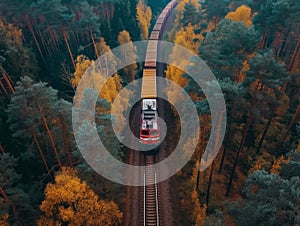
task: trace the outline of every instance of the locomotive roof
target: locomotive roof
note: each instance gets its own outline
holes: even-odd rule
[[[143,111],[142,114],[142,126],[141,124],[142,129],[158,129],[158,125],[157,122],[158,118],[157,116],[157,112],[153,110],[148,110],[150,111]]]

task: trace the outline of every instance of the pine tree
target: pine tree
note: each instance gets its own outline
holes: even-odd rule
[[[243,22],[234,22],[229,19],[223,19],[218,25],[218,30],[214,32],[209,32],[206,36],[205,40],[201,44],[199,48],[199,52],[201,57],[208,65],[210,67],[217,78],[230,77],[234,80],[239,82],[240,78],[240,74],[243,69],[245,69],[245,62],[251,55],[257,51],[257,47],[259,40],[259,36],[257,32],[254,27],[247,28]],[[231,40],[235,40],[234,42]]]
[[[8,153],[4,154],[0,154],[0,218],[3,218],[4,222],[8,222],[12,225],[13,224],[25,225],[25,220],[29,221],[33,219],[27,215],[33,216],[32,214],[34,211],[30,204],[30,199],[23,189],[21,185],[21,175],[16,172],[15,167],[17,167],[17,163],[18,159],[13,157],[11,154]]]
[[[14,82],[20,75],[24,76],[35,77],[37,72],[37,63],[33,52],[28,48],[24,47],[23,40],[23,34],[22,30],[10,23],[7,23],[1,20],[0,21],[0,65],[6,70],[8,74],[15,75],[13,76]],[[4,73],[1,69],[1,75]]]
[[[299,177],[294,177],[289,180],[285,180],[274,174],[270,174],[265,171],[256,171],[249,176],[243,189],[243,192],[245,199],[237,201],[228,205],[229,213],[234,218],[236,223],[240,225],[276,225],[280,224],[285,225],[295,225],[299,224],[300,220],[298,215],[299,211],[299,196],[300,182]]]
[[[71,106],[66,102],[59,102],[57,91],[50,87],[47,87],[44,82],[34,83],[29,77],[24,77],[18,84],[16,91],[12,98],[7,110],[9,127],[13,134],[13,138],[18,138],[19,141],[26,142],[33,136],[34,140],[38,140],[37,146],[39,149],[42,159],[47,159],[48,166],[54,164],[54,159],[56,159],[58,166],[62,167],[62,162],[60,152],[64,150],[57,147],[59,143],[64,144],[61,140],[64,137],[63,130],[56,130],[59,126],[61,129],[61,124],[55,124],[55,119],[59,118],[66,122],[67,116],[66,108]],[[54,153],[44,152],[44,150],[49,144],[54,152]],[[44,137],[45,132],[47,139],[41,139],[43,142],[40,141],[40,137]],[[72,139],[65,141],[69,143],[71,148]],[[54,140],[54,137],[59,138],[58,140]],[[58,112],[57,108],[61,108]]]

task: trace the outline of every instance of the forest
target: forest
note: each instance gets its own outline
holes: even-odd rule
[[[165,69],[166,77],[184,88],[195,103],[201,125],[201,133],[198,140],[187,139],[186,152],[190,143],[196,142],[197,147],[190,161],[169,180],[171,201],[168,208],[173,209],[173,222],[179,225],[300,225],[300,0],[178,0],[178,4],[171,16],[172,22],[168,31],[164,32],[163,40],[176,43],[194,52],[207,64],[219,82],[225,98],[227,121],[225,137],[218,155],[204,172],[197,170],[209,138],[211,127],[211,114],[205,94],[186,73],[168,64]],[[103,54],[120,45],[147,39],[160,13],[169,1],[115,0],[0,0],[0,225],[126,225],[127,187],[110,181],[95,172],[81,156],[78,148],[89,148],[89,140],[82,147],[77,147],[72,128],[72,104],[76,88],[85,71]],[[125,162],[129,159],[127,148],[118,142],[111,127],[110,109],[117,95],[126,85],[142,76],[143,64],[138,63],[127,66],[110,77],[99,94],[96,110],[97,132],[115,158]],[[182,64],[192,70],[198,70],[192,59],[177,62],[175,47],[170,54],[170,61]],[[119,100],[120,112],[127,112],[131,107],[126,100]],[[168,139],[175,144],[181,125],[175,124],[174,135]],[[118,57],[109,54],[109,67],[116,68]],[[175,93],[169,90],[168,97],[179,102]],[[81,133],[88,133],[89,125],[83,123]],[[135,59],[137,53],[132,51],[126,57]],[[170,107],[169,114],[176,119],[176,112]],[[173,152],[171,144],[167,153]]]

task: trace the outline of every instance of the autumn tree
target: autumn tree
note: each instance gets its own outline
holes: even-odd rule
[[[233,12],[229,12],[225,17],[231,19],[231,20],[237,22],[235,21],[240,21],[244,22],[247,27],[250,27],[252,23],[251,14],[251,8],[248,7],[244,5],[243,5],[239,7]]]
[[[118,102],[114,103],[115,99],[122,88],[122,81],[119,75],[116,72],[112,75],[107,73],[115,72],[117,69],[118,60],[117,58],[110,49],[103,38],[100,38],[96,45],[97,51],[101,57],[95,62],[90,60],[86,57],[82,55],[78,56],[76,63],[76,70],[73,77],[69,80],[73,86],[73,87],[77,87],[85,71],[89,68],[88,73],[89,79],[87,79],[83,82],[87,82],[81,87],[88,87],[93,89],[99,92],[99,97],[105,99],[110,105],[111,108],[113,103],[116,108],[117,108],[119,113],[115,118],[119,124],[119,130],[123,130],[125,119],[122,124],[121,121],[123,117],[123,113],[128,109],[129,105],[128,101],[131,94],[129,91],[126,91],[126,95],[122,98],[118,98]],[[130,40],[129,36],[123,32],[123,35],[120,36],[119,41],[123,43],[127,40]],[[79,95],[78,100],[75,101],[80,104],[84,90],[77,90]],[[130,69],[132,74],[135,67],[136,66],[130,65]],[[130,51],[134,50],[134,47],[128,49],[130,49]],[[134,53],[130,53],[131,56],[134,57]],[[95,68],[99,68],[98,72]],[[100,89],[100,85],[104,86]]]
[[[168,65],[167,68],[166,73],[166,77],[171,80],[178,84],[179,86],[183,87],[187,86],[188,82],[187,78],[184,76],[184,72],[179,69],[178,66],[185,68],[189,65],[191,65],[190,59],[188,57],[184,58],[182,55],[179,59],[178,57],[181,53],[181,51],[179,47],[175,45],[169,57],[170,61],[173,65]],[[188,26],[180,28],[180,30],[176,33],[174,41],[177,45],[183,46],[189,49],[195,53],[197,53],[200,42],[203,38],[204,37],[200,34],[195,34],[194,30],[194,26],[190,25],[188,25]],[[167,94],[170,99],[176,99],[178,95],[175,94],[173,89],[168,89],[168,94]],[[175,101],[179,101],[181,100],[177,100]]]
[[[118,42],[120,45],[124,45],[125,44],[129,45],[128,48],[124,48],[124,50],[119,58],[120,59],[127,62],[128,61],[135,61],[137,56],[136,55],[136,51],[137,51],[131,40],[129,32],[128,32],[125,30],[124,30],[120,32],[118,38]],[[130,65],[129,65],[124,68],[123,69],[125,75],[123,80],[125,81],[123,82],[129,83],[133,81],[135,77],[137,69],[137,64],[135,63]]]
[[[70,82],[73,88],[77,87],[81,79],[85,72],[92,63],[94,61],[89,60],[85,55],[78,55],[75,62],[76,63],[75,70],[72,77],[70,78]]]
[[[141,30],[141,35],[142,39],[147,39],[149,34],[149,30],[151,18],[152,16],[152,12],[149,6],[144,5],[144,4],[142,0],[139,0],[138,4],[137,5],[137,19],[139,23],[139,26]]]
[[[117,225],[121,223],[122,215],[118,208],[117,204],[111,201],[109,202],[102,200],[93,192],[85,182],[78,178],[76,170],[69,168],[65,168],[60,172],[55,175],[55,183],[48,184],[45,190],[45,199],[39,208],[45,213],[38,221],[38,225],[68,224],[73,225]]]
[[[275,160],[270,171],[270,173],[279,175],[281,172],[283,165],[285,165],[289,163],[290,159],[291,158],[285,158],[282,154],[280,157]]]
[[[70,78],[70,82],[74,88],[77,87],[82,77],[88,68],[91,67],[91,70],[89,70],[90,75],[89,84],[85,84],[89,87],[99,91],[101,98],[105,98],[109,103],[112,103],[115,97],[116,97],[122,86],[121,84],[121,80],[118,74],[115,74],[106,80],[105,78],[109,76],[108,73],[110,71],[115,71],[117,66],[117,61],[114,55],[110,52],[110,47],[106,43],[102,37],[97,43],[96,47],[100,55],[100,56],[106,53],[106,57],[100,58],[103,60],[97,62],[97,66],[99,66],[102,74],[103,75],[95,73],[95,62],[90,60],[84,55],[79,55],[76,60],[76,69],[73,75],[74,76]],[[106,83],[100,91],[100,82]],[[98,82],[95,81],[98,80]]]
[[[35,77],[37,72],[37,63],[33,52],[28,48],[24,47],[23,38],[23,34],[22,30],[10,23],[5,22],[2,20],[0,20],[0,65],[6,70],[8,74],[12,75],[13,80],[16,81],[18,76],[26,76]]]

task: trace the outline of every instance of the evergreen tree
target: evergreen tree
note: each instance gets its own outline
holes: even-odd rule
[[[0,154],[0,217],[5,221],[11,225],[25,225],[25,221],[28,223],[34,221],[34,212],[35,212],[30,204],[30,199],[23,189],[21,185],[21,175],[16,172],[15,167],[17,167],[17,163],[18,159],[13,157],[11,154],[7,153],[5,154]]]
[[[270,174],[265,171],[256,171],[249,176],[243,189],[245,200],[239,200],[236,202],[228,205],[230,215],[234,218],[237,224],[242,225],[279,225],[277,224],[286,225],[297,225],[300,221],[299,214],[300,190],[300,182],[299,177],[294,177],[289,180],[285,180],[274,174]]]
[[[0,65],[6,70],[8,74],[10,74],[14,81],[18,80],[19,76],[24,76],[35,77],[37,72],[37,63],[34,55],[32,51],[28,48],[24,47],[23,40],[23,35],[22,30],[16,27],[12,24],[3,22],[4,21],[0,20]],[[0,72],[3,74],[3,71]]]
[[[61,123],[67,124],[70,123],[70,114],[67,109],[70,108],[69,103],[63,101],[59,102],[57,91],[45,85],[47,84],[42,82],[34,83],[29,77],[24,77],[18,84],[16,91],[12,98],[7,110],[9,127],[14,138],[18,139],[19,142],[25,142],[27,147],[32,137],[40,142],[36,145],[45,164],[53,165],[55,157],[59,167],[62,163],[60,153],[63,154],[63,146],[58,145],[65,143],[61,140],[65,138],[65,142],[69,144],[69,147],[72,147],[72,141],[66,137],[70,137],[70,131],[65,131],[65,135]],[[43,150],[49,146],[54,151],[54,155],[48,152],[46,154]],[[45,139],[45,134],[48,139]],[[44,160],[47,159],[47,164]],[[54,138],[58,138],[55,141]]]
[[[219,23],[217,31],[208,33],[204,41],[200,44],[199,51],[200,55],[206,62],[211,68],[215,75],[219,78],[226,77],[230,77],[234,80],[239,80],[239,75],[244,67],[244,61],[247,60],[248,55],[252,54],[257,50],[258,38],[258,33],[253,27],[247,28],[243,22],[234,22],[229,19],[224,19]]]

